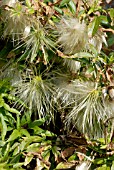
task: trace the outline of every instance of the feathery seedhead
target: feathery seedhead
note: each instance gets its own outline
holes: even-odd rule
[[[22,72],[22,79],[17,81],[13,86],[14,87],[12,93],[14,95],[19,98],[19,100],[23,101],[22,108],[23,111],[23,105],[26,105],[31,113],[35,114],[37,119],[38,117],[40,118],[44,117],[48,115],[50,115],[50,120],[53,120],[53,115],[54,109],[53,105],[55,92],[56,90],[54,89],[55,87],[51,80],[51,78],[49,79],[50,78],[43,79],[41,74],[34,75],[34,71],[30,69],[32,72],[32,74],[26,72]]]
[[[81,63],[77,61],[70,59],[66,59],[68,58],[62,60],[64,61],[63,65],[66,65],[72,73],[76,73],[80,68],[81,67]]]
[[[4,11],[3,12],[2,16],[4,21],[5,21],[4,28],[4,35],[3,33],[4,38],[9,37],[10,35],[11,39],[12,37],[13,43],[18,42],[20,42],[20,40],[24,31],[24,30],[29,23],[28,17],[25,12],[25,6],[20,3],[21,2],[15,1],[15,3],[12,3],[8,5],[11,7],[6,7]],[[12,6],[9,5],[13,5],[13,9]]]
[[[104,136],[103,127],[104,129],[103,122],[104,122],[106,118],[110,118],[114,113],[113,109],[111,105],[109,105],[110,101],[104,99],[102,92],[102,88],[98,87],[96,83],[88,82],[73,81],[75,89],[75,90],[73,93],[75,94],[75,98],[73,103],[72,104],[72,108],[68,115],[67,114],[66,120],[67,126],[71,121],[75,128],[75,125],[77,129],[82,133],[86,134],[91,138],[99,138]]]
[[[74,54],[78,52],[83,50],[86,46],[87,40],[88,42],[87,28],[85,23],[83,21],[82,23],[77,20],[79,19],[73,18],[62,18],[60,22],[61,23],[57,25],[58,35],[59,33],[58,41],[58,45],[59,43],[61,48],[62,47],[64,51],[65,54]]]
[[[107,34],[101,31],[99,29],[96,34],[92,37],[90,37],[88,42],[94,46],[98,52],[99,54],[101,51],[103,43],[107,46],[106,35]],[[88,36],[90,36],[89,33],[88,31]],[[88,48],[89,50],[89,45]]]
[[[18,0],[2,0],[1,5],[7,5],[11,7],[13,7],[14,6],[17,1],[18,3]]]

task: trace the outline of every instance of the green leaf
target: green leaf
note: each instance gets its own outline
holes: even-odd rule
[[[93,53],[96,58],[98,56],[98,52],[94,46],[95,45],[89,44],[89,47],[92,53],[92,55]]]
[[[91,66],[92,67],[88,67],[88,70],[87,68],[86,74],[89,74],[93,72],[94,70],[95,69]]]
[[[31,136],[29,137],[25,137],[24,139],[26,143],[28,140],[29,143],[34,142],[43,142],[45,139],[45,137],[35,136]]]
[[[7,104],[5,102],[4,105],[3,105],[5,109],[12,113],[20,114],[21,113],[17,110],[13,108],[9,108],[11,107]]]
[[[3,98],[2,97],[1,95],[0,97],[0,108],[3,107],[4,103],[5,103]]]
[[[72,1],[71,0],[68,4],[70,10],[74,15],[76,12],[76,4]]]
[[[114,160],[112,163],[111,170],[114,170]]]
[[[29,132],[25,129],[21,129],[20,132],[21,134],[26,136],[29,137],[30,136]]]
[[[67,169],[71,168],[76,164],[72,163],[65,162],[61,162],[57,165],[56,169],[60,169],[58,170],[63,169]]]
[[[105,163],[103,166],[96,169],[97,170],[110,170],[110,166],[109,168]]]
[[[99,142],[103,144],[105,144],[105,139],[103,138],[99,138],[98,141]]]
[[[100,15],[99,17],[100,21],[100,23],[104,25],[108,25],[109,24],[108,17],[104,15]]]
[[[56,146],[53,146],[52,148],[52,152],[55,157],[55,162],[60,154],[59,150],[61,149]]]
[[[32,142],[28,140],[28,141],[23,140],[20,144],[19,149],[20,147],[21,152],[22,151]]]
[[[99,27],[100,21],[99,17],[95,17],[93,21],[89,24],[88,28],[89,30],[89,34],[90,36],[94,36],[97,32]]]
[[[14,146],[13,144],[11,148],[10,146],[10,152],[14,150],[15,148],[19,146],[20,143],[16,142],[15,141]]]
[[[25,159],[24,166],[28,165],[32,160],[34,156],[35,155],[28,155],[30,156],[27,155]]]
[[[49,161],[50,155],[50,150],[47,150],[43,152],[42,155],[43,159],[47,162]]]
[[[114,8],[110,8],[109,10],[109,14],[111,19],[114,20]]]
[[[31,3],[30,0],[26,0],[26,5],[29,7],[31,7]]]
[[[41,128],[37,126],[36,126],[32,128],[34,130],[34,134],[39,134],[44,133],[44,130]]]
[[[19,154],[20,150],[20,147],[18,146],[14,149],[13,154],[13,156],[17,156],[15,155]]]
[[[91,7],[88,12],[88,16],[89,15],[94,12],[95,8],[93,7]]]
[[[13,168],[19,168],[19,170],[20,170],[21,166],[25,165],[24,164],[24,162],[20,163],[17,163],[13,165]]]
[[[91,58],[95,57],[91,54],[87,52],[81,52],[77,53],[70,57],[73,58]]]
[[[12,141],[16,139],[21,136],[21,134],[19,130],[15,129],[15,131],[14,129],[11,135],[10,135],[8,140],[6,141],[8,142]]]
[[[46,136],[50,137],[57,136],[55,134],[47,130],[46,129],[45,134]]]
[[[10,147],[10,143],[8,143],[7,146],[5,145],[4,158],[5,159],[7,159],[9,155]]]
[[[20,124],[20,117],[17,113],[17,119],[16,123],[17,129],[20,129],[21,125]]]
[[[69,0],[62,0],[60,4],[60,8],[61,7],[69,3],[71,1]]]
[[[33,54],[32,55],[30,60],[31,64],[35,59],[37,56],[37,54],[35,53]]]
[[[54,8],[55,10],[56,11],[61,14],[63,14],[63,11],[59,8],[55,6]]]
[[[76,154],[74,154],[68,158],[68,160],[69,162],[74,160],[78,160],[78,158]]]
[[[41,148],[40,149],[40,144],[38,143],[34,143],[30,145],[29,144],[26,150],[28,152],[38,152]]]
[[[10,163],[13,164],[14,163],[15,164],[20,162],[20,156],[23,154],[20,153],[16,155],[11,159]]]
[[[7,132],[7,124],[6,124],[4,116],[1,114],[0,115],[2,126],[2,133],[1,131],[2,140],[4,140]]]
[[[45,123],[45,119],[43,117],[42,119],[36,120],[33,122],[29,123],[28,127],[29,125],[29,128],[34,128],[36,126],[40,126]]]
[[[101,145],[100,149],[106,149],[107,147],[107,145]]]
[[[94,160],[94,164],[103,164],[105,160],[103,158],[99,158]]]
[[[112,46],[114,43],[114,35],[110,35],[112,36],[108,38],[107,43],[108,41],[108,46]]]

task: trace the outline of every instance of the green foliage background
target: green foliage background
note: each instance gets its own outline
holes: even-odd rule
[[[52,170],[57,169],[94,170],[114,170],[114,89],[114,17],[113,0],[108,3],[96,0],[91,1],[87,0],[81,0],[77,1],[71,0],[47,0],[43,1],[35,0],[27,0],[23,1],[15,0],[0,1],[0,93],[0,169],[6,170],[11,169],[33,169],[37,170],[48,169]]]

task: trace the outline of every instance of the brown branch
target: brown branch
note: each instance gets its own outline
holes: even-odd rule
[[[110,28],[106,29],[107,28],[101,28],[102,31],[108,32],[112,32],[114,35],[114,30]]]

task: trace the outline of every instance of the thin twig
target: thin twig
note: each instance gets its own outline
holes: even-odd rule
[[[114,30],[110,28],[106,29],[107,28],[101,28],[102,31],[111,32],[114,34]]]

